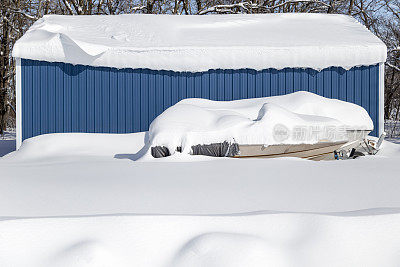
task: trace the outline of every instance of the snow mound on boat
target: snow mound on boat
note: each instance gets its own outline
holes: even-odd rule
[[[182,147],[183,152],[188,153],[193,145],[217,143],[227,141],[242,144],[262,144],[266,145],[279,144],[295,144],[306,143],[311,144],[321,141],[341,141],[346,140],[345,129],[373,130],[373,122],[365,109],[357,105],[334,99],[325,98],[309,92],[300,91],[288,95],[230,101],[214,101],[203,99],[184,99],[168,109],[160,115],[151,123],[149,131],[149,146],[165,146],[173,153],[177,147]]]

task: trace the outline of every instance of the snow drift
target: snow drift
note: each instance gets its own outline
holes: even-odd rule
[[[373,130],[373,123],[365,109],[357,105],[334,99],[330,99],[308,92],[300,91],[288,95],[231,101],[214,101],[203,99],[184,99],[168,109],[160,115],[151,123],[149,131],[149,142],[151,147],[158,146],[166,146],[172,154],[178,147],[182,147],[182,152],[189,153],[192,145],[218,143],[226,141],[242,144],[262,144],[266,145],[283,144],[315,143],[322,140],[331,141],[342,141],[347,139],[345,133],[346,129]]]
[[[236,267],[240,266],[311,267],[332,266],[395,267],[399,264],[400,228],[400,183],[399,174],[400,145],[384,142],[382,150],[375,157],[367,156],[356,160],[315,162],[298,159],[227,159],[198,162],[179,162],[176,156],[172,162],[168,159],[136,162],[127,156],[119,158],[114,153],[137,153],[144,143],[145,133],[120,135],[104,134],[69,134],[45,135],[26,140],[20,150],[0,159],[0,266],[9,267],[70,267],[129,266],[152,267]],[[196,157],[186,157],[185,161],[194,161]],[[51,161],[55,156],[59,160]]]
[[[352,17],[341,15],[311,14],[267,14],[241,15],[180,16],[162,15],[69,16],[47,15],[35,22],[22,38],[16,42],[13,51],[14,57],[53,62],[63,62],[76,64],[122,68],[147,68],[155,70],[166,70],[198,72],[213,69],[234,69],[249,68],[259,70],[269,68],[281,69],[287,67],[313,68],[319,70],[332,66],[342,67],[348,69],[355,66],[376,64],[386,61],[386,45]]]
[[[400,243],[400,214],[389,214],[373,216],[336,216],[309,214],[263,214],[259,215],[227,216],[105,216],[97,217],[25,219],[0,221],[0,265],[6,267],[64,267],[136,266],[145,267],[262,267],[270,266],[281,267],[322,267],[354,266],[373,267],[381,266],[388,267],[397,267],[400,260],[398,250]]]
[[[66,134],[43,135],[40,140],[35,138],[39,145],[24,141],[23,149],[0,158],[0,217],[86,216],[104,214],[175,214],[207,215],[244,213],[260,211],[315,212],[340,212],[385,207],[391,208],[400,207],[400,183],[399,174],[400,145],[384,141],[382,150],[375,156],[367,156],[355,160],[315,162],[292,158],[270,159],[251,159],[217,158],[198,156],[194,157],[179,153],[171,157],[160,159],[149,158],[135,161],[135,157],[144,143],[144,133],[126,134],[125,146],[120,145],[123,138],[109,134],[90,134],[86,135],[70,133]],[[72,150],[67,144],[75,144]],[[98,153],[104,146],[104,152]],[[63,146],[56,143],[64,142]]]
[[[99,133],[95,134],[89,133],[66,133],[46,134],[33,137],[25,140],[17,152],[6,155],[5,159],[32,160],[41,160],[45,157],[47,160],[69,156],[92,156],[97,157],[112,156],[119,153],[131,153],[139,150],[145,145],[145,132],[139,132],[141,133],[125,134],[111,134]]]

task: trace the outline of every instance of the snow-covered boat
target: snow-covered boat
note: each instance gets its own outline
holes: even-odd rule
[[[344,146],[361,144],[373,127],[372,121],[365,109],[357,105],[334,99],[329,99],[307,92],[296,92],[288,95],[232,101],[212,101],[204,99],[185,99],[166,110],[153,121],[149,130],[149,144],[153,157],[163,157],[171,155],[177,152],[188,154],[221,157],[296,157],[319,160],[338,157],[336,151],[342,151]]]

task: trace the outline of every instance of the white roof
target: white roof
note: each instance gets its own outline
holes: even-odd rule
[[[344,15],[308,14],[268,14],[246,15],[235,15],[180,16],[172,15],[131,15],[103,16],[70,16],[48,15],[37,21],[14,46],[13,56],[28,59],[77,64],[123,68],[143,68],[182,71],[205,71],[209,69],[234,69],[249,68],[259,70],[269,68],[281,69],[287,67],[313,68],[318,70],[332,66],[338,66],[348,69],[355,66],[370,65],[386,61],[386,47],[383,42],[353,18]]]

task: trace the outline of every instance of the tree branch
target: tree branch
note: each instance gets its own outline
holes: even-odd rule
[[[72,16],[73,14],[74,16],[74,12],[71,6],[68,2],[67,0],[63,0],[63,2],[65,6]]]
[[[1,18],[2,21],[6,21],[11,28],[18,33],[21,34],[20,30],[16,28],[15,27],[13,24],[7,17],[4,16],[2,17]],[[3,25],[3,23],[0,24],[1,25]]]
[[[304,4],[316,4],[329,9],[334,7],[328,4],[318,0],[290,0],[270,7],[265,5],[267,3],[261,4],[257,4],[249,2],[244,2],[231,4],[221,5],[216,5],[205,10],[199,11],[197,15],[203,15],[211,12],[222,13],[238,13],[240,11],[248,13],[252,12],[254,10],[262,10],[266,12],[270,12],[275,9],[282,7],[286,5],[303,3]],[[235,12],[235,8],[237,11]]]
[[[136,6],[132,8],[132,10],[133,12],[144,11],[147,7],[143,5],[141,6]]]
[[[331,8],[331,5],[325,3],[321,1],[315,0],[292,0],[270,7],[264,7],[268,9],[273,9],[277,8],[290,4],[307,3],[313,3],[321,5],[326,7],[327,8]]]
[[[400,72],[400,68],[388,62],[385,63],[385,64],[390,67]]]
[[[20,14],[29,19],[34,20],[40,19],[38,17],[28,14],[23,11],[19,9],[15,9],[11,8],[10,11],[14,13]]]

